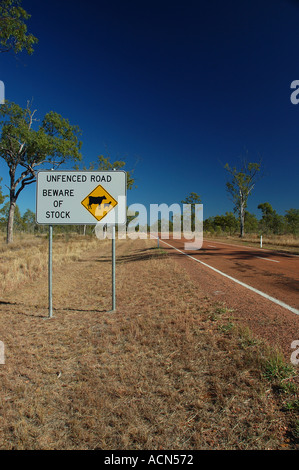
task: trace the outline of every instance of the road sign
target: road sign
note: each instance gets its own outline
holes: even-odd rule
[[[105,172],[87,171],[53,171],[40,170],[37,175],[36,210],[36,223],[44,225],[70,224],[75,225],[92,225],[97,223],[108,224],[126,224],[126,172],[122,171],[109,171]]]
[[[102,219],[118,204],[116,200],[108,193],[102,185],[98,185],[81,203],[95,218],[98,222]]]

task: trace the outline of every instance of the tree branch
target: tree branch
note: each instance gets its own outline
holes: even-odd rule
[[[29,175],[30,175],[31,172],[28,168],[27,170],[23,172],[20,176],[15,182],[14,184],[15,188],[17,187],[19,183],[21,183],[24,178],[25,178]],[[31,177],[36,177],[33,175],[31,175]]]
[[[20,188],[18,190],[15,195],[16,199],[17,199],[20,193],[25,187],[26,186],[31,184],[35,182],[36,180],[36,178],[35,177],[31,175],[29,178],[25,179],[22,180]]]

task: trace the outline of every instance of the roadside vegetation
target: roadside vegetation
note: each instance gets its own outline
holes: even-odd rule
[[[244,234],[240,239],[239,230],[239,220],[233,212],[226,212],[225,215],[217,215],[206,219],[203,223],[204,237],[209,238],[225,238],[236,243],[240,244],[255,246],[259,246],[262,238],[262,247],[271,249],[287,251],[295,253],[299,253],[299,209],[292,208],[285,211],[285,215],[280,215],[268,202],[257,205],[262,214],[259,220],[256,215],[246,211],[245,215]]]
[[[299,209],[292,209],[286,210],[284,216],[278,214],[269,203],[258,204],[258,209],[262,210],[262,216],[259,220],[253,213],[246,212],[245,217],[245,236],[249,234],[259,234],[281,236],[289,235],[294,237],[299,236]],[[232,212],[226,212],[226,214],[210,217],[204,221],[204,230],[212,233],[219,234],[234,235],[238,233],[239,220]]]
[[[111,284],[110,241],[72,234],[54,237],[53,318],[47,319],[47,241],[45,236],[28,236],[7,246],[3,235],[0,250],[2,273],[0,299],[0,338],[5,344],[5,365],[0,366],[0,449],[103,449],[107,450],[230,449],[299,449],[298,372],[280,353],[258,339],[235,319],[234,312],[221,303],[212,303],[178,264],[151,240],[117,240],[117,312],[109,313],[111,304]],[[32,263],[23,274],[21,283],[17,275],[32,258]],[[44,268],[35,269],[35,265],[44,256]]]
[[[0,232],[0,295],[6,292],[19,288],[25,283],[39,278],[47,273],[48,267],[48,237],[47,233],[36,235],[31,234],[19,233],[15,236],[15,241],[8,245],[6,243],[6,238],[5,234]],[[54,237],[55,248],[53,252],[53,263],[57,266],[69,261],[76,261],[81,255],[84,250],[96,248],[97,240],[94,236],[83,236],[68,233],[62,234],[57,233]]]
[[[287,252],[295,254],[299,254],[299,236],[287,235],[262,235],[262,249],[268,249]],[[217,239],[221,240],[227,243],[255,247],[260,247],[261,239],[261,235],[257,234],[251,234],[245,235],[242,240],[236,235],[228,235],[222,232],[217,233],[213,232],[204,232],[204,238]]]

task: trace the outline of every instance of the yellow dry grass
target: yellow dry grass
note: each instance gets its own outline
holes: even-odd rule
[[[53,289],[54,318],[47,319],[47,271],[42,268],[38,277],[24,276],[21,285],[12,277],[8,289],[0,296],[0,338],[5,344],[6,362],[0,368],[0,449],[103,449],[107,450],[214,449],[263,449],[294,448],[299,444],[287,437],[287,420],[261,371],[261,362],[265,349],[248,335],[240,335],[233,327],[233,313],[221,305],[213,305],[179,265],[149,240],[117,241],[117,312],[111,312],[111,272],[110,241],[79,239],[55,241],[56,257],[54,262]],[[2,266],[9,266],[8,256],[18,252],[17,261],[22,264],[30,252],[25,249],[2,251],[8,257]],[[43,240],[35,244],[46,251],[47,242]],[[75,245],[67,250],[67,243]]]
[[[48,241],[46,236],[41,236],[37,237],[33,235],[17,234],[13,243],[7,245],[3,235],[0,239],[0,293],[9,291],[29,280],[34,280],[38,278],[48,270]],[[71,260],[76,260],[85,250],[94,248],[97,244],[96,237],[72,235],[58,235],[54,237],[53,262],[57,266]]]

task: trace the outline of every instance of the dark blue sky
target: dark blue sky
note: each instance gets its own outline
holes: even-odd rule
[[[231,211],[233,207],[225,188],[226,177],[222,163],[238,164],[239,157],[246,149],[249,161],[263,160],[264,178],[258,182],[247,208],[259,216],[257,204],[268,201],[281,214],[291,207],[298,207],[299,106],[291,103],[291,81],[299,79],[298,43],[299,2],[283,0],[211,0],[207,1],[129,0],[123,1],[65,0],[46,2],[38,0],[23,0],[22,5],[32,16],[27,28],[40,39],[33,56],[0,54],[0,78],[6,85],[6,98],[24,106],[27,100],[33,98],[38,117],[42,119],[46,112],[54,110],[82,128],[82,153],[87,164],[108,149],[112,159],[125,158],[128,169],[134,167],[137,187],[128,193],[128,203],[180,203],[192,190],[201,195],[204,206],[204,218]],[[28,207],[35,211],[35,185],[24,190],[18,203],[22,212]],[[8,182],[5,163],[0,162],[2,185]]]

